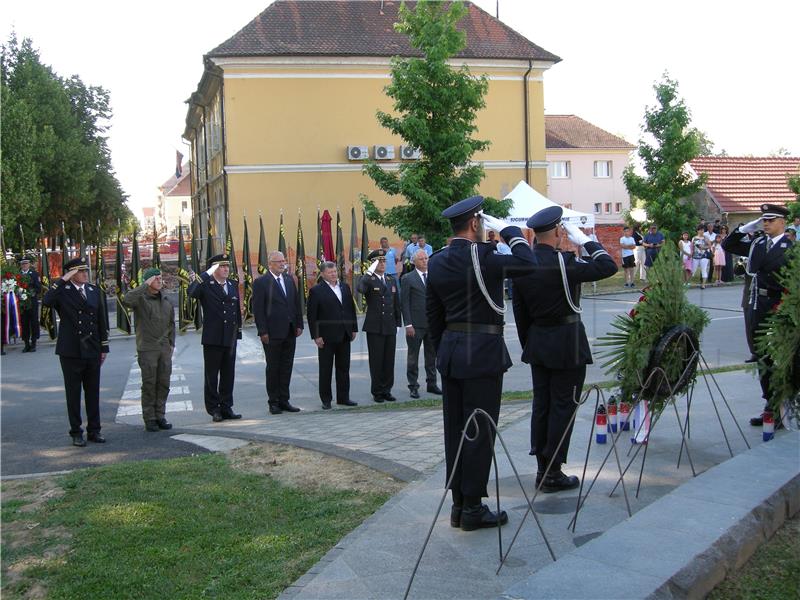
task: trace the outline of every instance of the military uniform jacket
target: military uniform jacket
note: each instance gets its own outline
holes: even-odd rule
[[[134,311],[137,351],[159,351],[168,346],[174,348],[175,344],[175,308],[171,300],[165,296],[163,292],[154,295],[149,293],[147,284],[142,284],[136,288],[125,293],[122,299],[123,304]]]
[[[87,296],[85,301],[73,283],[59,278],[54,281],[43,297],[43,304],[56,310],[60,318],[56,348],[56,354],[70,358],[92,359],[99,358],[101,353],[109,353],[108,336],[108,325],[105,312],[102,308],[99,288],[88,283],[83,285]]]
[[[238,286],[236,282],[228,279],[228,294],[224,292],[221,285],[211,276],[204,272],[199,275],[200,281],[194,281],[189,285],[188,292],[191,297],[199,300],[203,310],[203,328],[201,341],[203,345],[208,345],[228,347],[235,345],[237,339],[241,339],[241,313]]]
[[[376,275],[365,274],[358,283],[358,291],[365,297],[366,305],[366,314],[362,328],[363,332],[387,335],[396,335],[397,329],[401,324],[401,314],[397,282],[393,275],[384,274],[385,284],[381,282],[380,278]]]
[[[593,362],[590,348],[583,323],[570,306],[565,293],[558,257],[559,252],[564,260],[568,285],[574,304],[579,304],[581,283],[601,280],[613,275],[618,269],[616,263],[598,242],[588,242],[583,246],[590,256],[579,260],[573,252],[562,252],[549,245],[537,244],[533,249],[539,268],[534,272],[514,279],[513,308],[519,338],[523,349],[522,362],[551,369],[573,369]],[[565,318],[575,319],[567,324],[563,322]]]
[[[502,375],[512,364],[502,335],[486,333],[452,331],[447,329],[448,323],[486,324],[502,327],[505,319],[491,308],[479,287],[471,257],[471,240],[455,237],[447,247],[434,253],[430,258],[426,294],[426,309],[429,329],[437,352],[437,367],[443,376],[460,379],[485,378]],[[487,291],[496,304],[503,306],[503,281],[506,277],[523,274],[535,268],[535,259],[528,244],[517,227],[507,227],[500,234],[511,248],[512,255],[498,254],[492,243],[477,243],[480,266]]]

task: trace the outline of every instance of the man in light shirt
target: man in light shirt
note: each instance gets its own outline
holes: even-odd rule
[[[632,235],[630,227],[624,227],[622,236],[619,241],[621,249],[622,263],[625,279],[624,287],[634,287],[635,251],[636,247],[635,240]]]

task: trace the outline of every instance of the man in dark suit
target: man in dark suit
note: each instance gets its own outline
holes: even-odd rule
[[[402,277],[403,290],[401,294],[401,304],[408,351],[407,356],[407,378],[411,398],[419,398],[418,367],[420,346],[424,344],[424,363],[426,375],[427,391],[434,394],[442,394],[437,384],[435,362],[436,356],[433,341],[429,333],[426,311],[426,293],[428,270],[428,253],[423,249],[418,249],[412,258],[415,268]]]
[[[398,285],[395,278],[385,273],[386,267],[386,252],[381,248],[370,253],[368,259],[372,262],[366,273],[358,283],[358,291],[364,296],[366,304],[366,313],[362,330],[367,333],[367,341],[371,382],[371,392],[375,402],[392,401],[397,400],[391,393],[394,380],[394,372],[396,337],[401,324],[401,316]]]
[[[761,204],[762,217],[737,228],[721,243],[725,251],[748,257],[746,269],[748,275],[752,276],[749,300],[745,312],[747,318],[746,323],[753,339],[755,353],[758,358],[762,395],[766,402],[765,411],[769,406],[769,381],[772,362],[772,357],[758,353],[757,339],[760,334],[759,329],[763,321],[781,300],[782,287],[776,276],[780,270],[787,262],[786,254],[793,244],[785,232],[789,210],[782,206],[771,204]],[[763,426],[763,414],[749,419],[752,426]]]
[[[199,275],[193,274],[188,290],[190,296],[200,301],[203,317],[202,341],[204,361],[204,395],[205,407],[215,423],[228,419],[240,419],[241,415],[233,412],[233,395],[237,341],[241,336],[241,312],[237,282],[228,279],[230,268],[230,258],[226,253],[211,257],[207,264],[207,270]]]
[[[460,201],[442,212],[442,216],[450,220],[454,235],[449,245],[430,257],[426,308],[430,333],[436,349],[438,369],[442,378],[445,451],[448,477],[453,476],[450,486],[452,493],[451,525],[467,531],[507,523],[506,511],[495,514],[480,500],[486,496],[495,434],[485,422],[479,421],[478,432],[471,426],[464,441],[459,463],[455,459],[467,420],[476,407],[485,410],[496,423],[499,416],[503,374],[512,364],[504,340],[504,318],[503,281],[506,277],[535,268],[534,256],[519,229],[482,213],[483,197],[476,196]],[[512,255],[499,255],[492,244],[483,242],[483,225],[498,232],[511,249]]]
[[[321,281],[310,289],[307,311],[310,334],[318,348],[319,370],[319,392],[323,409],[330,409],[332,400],[331,379],[335,363],[336,381],[336,401],[338,405],[353,406],[358,404],[349,398],[350,383],[349,378],[351,343],[357,335],[357,323],[353,296],[347,284],[338,280],[337,268],[334,262],[326,261],[321,264]]]
[[[39,318],[38,314],[39,298],[41,294],[41,282],[40,277],[37,271],[31,268],[32,258],[27,255],[20,260],[20,273],[24,276],[29,277],[30,281],[28,285],[27,292],[30,298],[30,305],[21,311],[21,331],[24,344],[23,352],[35,352],[37,341],[39,337]]]
[[[564,475],[560,466],[566,462],[572,428],[571,421],[582,391],[587,365],[593,362],[588,340],[580,316],[580,287],[582,282],[593,282],[609,277],[617,272],[617,265],[599,243],[592,240],[573,224],[560,225],[563,210],[559,205],[540,210],[528,220],[527,226],[535,232],[537,243],[532,250],[539,266],[535,271],[514,279],[513,307],[518,334],[523,349],[522,360],[531,366],[534,399],[531,421],[531,450],[536,455],[538,465],[536,485],[542,484],[541,490],[547,493],[570,489],[580,484],[577,477]],[[571,241],[585,250],[588,256],[580,259],[572,252],[562,252],[558,248],[566,235]]]
[[[83,436],[81,412],[81,390],[83,387],[87,418],[87,439],[95,443],[104,443],[105,439],[100,432],[99,392],[100,370],[109,350],[105,311],[101,309],[101,299],[99,290],[88,283],[89,268],[85,258],[76,258],[66,263],[63,276],[53,282],[43,298],[43,304],[56,310],[60,318],[60,323],[55,351],[59,356],[64,379],[68,414],[73,445],[82,447],[87,444]]]
[[[300,297],[294,280],[285,273],[286,260],[282,253],[277,251],[269,254],[268,261],[268,272],[256,279],[253,285],[253,308],[258,334],[262,342],[266,361],[266,384],[269,412],[273,414],[280,414],[284,411],[299,413],[300,409],[290,404],[290,384],[295,353],[296,339],[303,331],[303,321]]]

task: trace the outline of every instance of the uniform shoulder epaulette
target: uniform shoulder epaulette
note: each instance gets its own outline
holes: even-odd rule
[[[433,251],[430,257],[428,258],[430,258],[440,253],[448,248],[450,246],[443,246],[437,250]]]

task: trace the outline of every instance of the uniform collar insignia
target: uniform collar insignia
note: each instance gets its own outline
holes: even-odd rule
[[[68,289],[71,289],[71,287],[68,283],[65,287]]]

